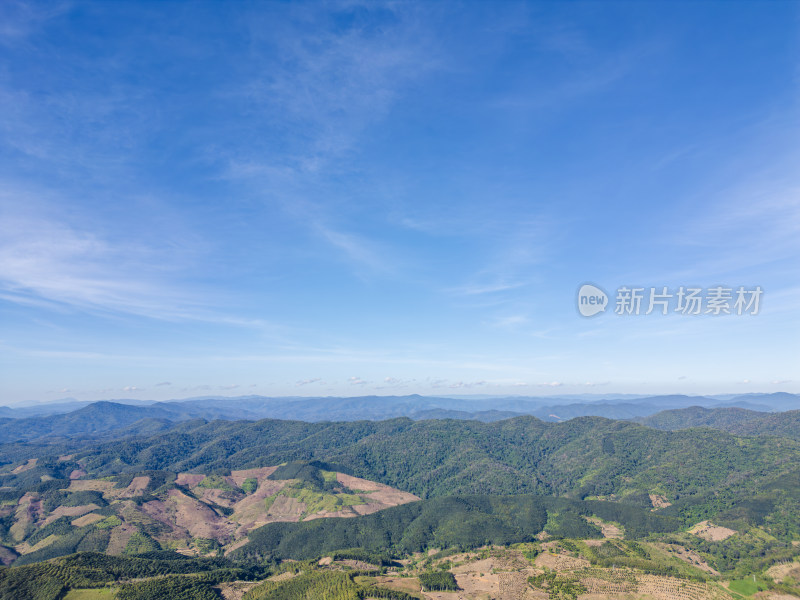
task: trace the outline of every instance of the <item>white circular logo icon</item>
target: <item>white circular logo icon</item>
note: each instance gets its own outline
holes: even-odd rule
[[[591,284],[583,284],[578,291],[577,300],[577,304],[580,314],[586,317],[590,317],[605,311],[608,305],[608,297],[606,293],[598,287]]]

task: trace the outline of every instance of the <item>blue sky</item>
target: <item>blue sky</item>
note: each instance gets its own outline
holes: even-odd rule
[[[800,391],[800,4],[792,2],[290,3],[10,2],[0,7],[0,404],[47,401],[64,397],[164,399],[203,395],[699,393]],[[615,315],[612,309],[588,319],[577,314],[576,291],[589,281],[613,294],[621,286],[763,287],[764,292],[757,316]]]

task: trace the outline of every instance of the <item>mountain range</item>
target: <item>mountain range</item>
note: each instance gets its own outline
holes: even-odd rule
[[[80,437],[95,439],[109,436],[153,434],[168,429],[177,423],[195,419],[214,420],[240,420],[281,419],[311,422],[373,420],[407,417],[415,420],[438,419],[475,420],[489,422],[530,414],[544,421],[559,422],[582,416],[596,416],[637,421],[656,428],[673,429],[698,426],[735,427],[737,419],[780,423],[780,418],[766,419],[770,412],[800,408],[800,395],[783,393],[736,396],[721,401],[710,397],[676,395],[560,403],[554,405],[552,397],[458,398],[411,396],[321,397],[283,398],[248,396],[234,398],[207,397],[165,402],[109,401],[58,404],[54,413],[30,415],[29,408],[15,409],[0,406],[0,443]],[[746,434],[747,428],[729,431]],[[673,412],[655,418],[665,410]],[[690,413],[680,412],[691,407]]]
[[[798,400],[789,394],[718,398],[677,396],[574,399],[558,404],[534,398],[427,398],[422,396],[338,398],[195,398],[183,402],[135,403],[100,401],[63,413],[0,419],[0,561],[13,566],[0,570],[0,598],[58,599],[67,589],[83,592],[110,584],[119,585],[118,600],[125,600],[129,578],[145,578],[140,598],[220,598],[209,586],[237,580],[264,580],[247,598],[340,598],[327,592],[302,593],[266,579],[304,571],[297,586],[323,581],[337,589],[351,589],[341,598],[421,598],[391,590],[374,591],[359,572],[371,563],[399,570],[394,558],[414,561],[441,551],[442,559],[469,550],[474,574],[458,582],[483,580],[485,552],[512,552],[521,584],[550,594],[568,563],[585,589],[607,576],[612,591],[625,564],[628,591],[649,594],[655,584],[670,588],[657,598],[678,597],[686,585],[698,585],[695,600],[717,598],[716,581],[767,576],[766,589],[800,594],[800,587],[774,569],[800,556],[800,431],[800,410],[770,412]],[[409,571],[422,587],[431,581],[424,566]],[[469,598],[483,597],[494,589],[489,582]],[[504,578],[509,566],[497,565],[493,574]],[[265,413],[304,419],[258,418]],[[201,577],[178,575],[209,571]]]

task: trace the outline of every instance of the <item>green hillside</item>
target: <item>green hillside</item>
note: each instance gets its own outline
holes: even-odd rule
[[[617,503],[590,501],[578,501],[558,498],[521,495],[517,496],[470,496],[437,498],[390,508],[375,514],[351,519],[317,520],[301,523],[273,523],[250,532],[250,542],[232,554],[237,558],[307,559],[349,548],[356,548],[375,553],[387,551],[402,555],[434,548],[470,548],[486,545],[504,545],[535,541],[537,534],[544,530],[550,537],[561,538],[603,537],[600,530],[586,519],[593,516],[621,524],[630,537],[644,537],[653,533],[664,533],[678,530],[682,523],[677,519],[658,515],[640,508]]]
[[[176,471],[248,468],[299,460],[332,462],[357,476],[381,482],[425,498],[454,494],[514,494],[519,493],[626,498],[642,503],[642,493],[658,492],[673,503],[706,494],[732,489],[753,491],[764,481],[789,471],[800,457],[800,442],[766,437],[744,438],[712,430],[661,431],[631,423],[591,417],[578,418],[562,423],[545,423],[531,416],[490,423],[445,420],[419,421],[400,419],[379,422],[311,423],[284,421],[188,423],[172,433],[105,444],[76,456],[90,473],[97,476],[148,469],[164,469]]]
[[[800,410],[772,413],[753,411],[740,408],[715,408],[691,407],[689,408],[663,411],[650,416],[637,419],[639,423],[661,430],[675,430],[700,427],[708,427],[743,436],[773,436],[800,439]]]

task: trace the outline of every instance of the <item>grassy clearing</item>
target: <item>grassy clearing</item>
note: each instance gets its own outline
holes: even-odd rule
[[[328,471],[324,470],[320,470],[320,472],[325,482],[332,483],[336,481],[337,480],[337,476],[336,472]]]
[[[97,589],[76,589],[70,590],[62,600],[112,600],[116,598],[116,592],[114,588],[99,588]]]
[[[122,524],[122,522],[118,516],[112,515],[100,522],[95,525],[98,529],[108,529],[116,527]]]
[[[728,588],[732,591],[745,596],[751,596],[760,591],[768,590],[768,586],[764,582],[752,577],[731,581]]]
[[[343,509],[344,507],[365,504],[365,500],[358,495],[354,494],[333,494],[322,492],[306,487],[293,487],[282,490],[279,494],[294,498],[303,503],[306,507],[303,517],[321,512],[335,512]]]
[[[233,491],[234,489],[225,479],[220,476],[216,475],[207,475],[197,486],[210,489],[218,489],[228,491]]]

